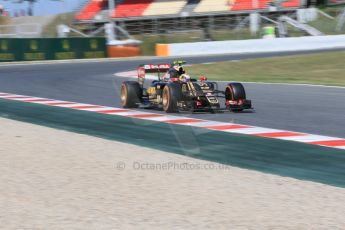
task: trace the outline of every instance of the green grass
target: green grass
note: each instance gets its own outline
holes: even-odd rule
[[[335,30],[337,23],[337,17],[342,10],[343,10],[343,6],[333,6],[329,7],[320,7],[319,9],[322,11],[335,18],[336,19],[331,19],[324,16],[320,14],[319,15],[317,20],[307,23],[325,34],[330,35],[340,34],[344,34],[345,33],[345,29],[344,27],[342,31],[335,31]]]
[[[345,66],[343,62],[345,58],[345,52],[331,52],[326,53],[307,55],[297,55],[284,57],[264,58],[234,62],[223,62],[212,64],[202,64],[194,65],[186,68],[188,73],[192,76],[206,75],[211,80],[219,80],[261,82],[284,83],[297,83],[316,84],[340,86],[345,86]]]
[[[334,8],[323,10],[325,12],[334,17],[335,17],[335,19],[331,19],[324,16],[320,14],[317,20],[307,23],[325,34],[329,35],[344,34],[345,32],[345,28],[342,29],[342,31],[336,31],[335,29],[338,21],[336,17],[340,13],[340,9],[336,8]],[[332,9],[333,11],[330,10]]]

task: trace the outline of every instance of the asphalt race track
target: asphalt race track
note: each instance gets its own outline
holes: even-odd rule
[[[181,115],[212,120],[225,121],[251,125],[317,134],[344,138],[345,110],[345,88],[306,86],[267,84],[257,84],[249,83],[245,84],[248,98],[253,100],[255,112],[240,113],[236,114],[230,113],[211,114],[207,113],[199,114],[183,114]],[[111,61],[82,63],[76,62],[52,64],[18,65],[12,65],[0,66],[0,92],[19,94],[86,103],[110,106],[119,106],[119,88],[124,78],[115,77],[113,73],[132,70],[142,63],[157,63],[168,62],[173,59],[148,59],[142,60]],[[230,55],[203,57],[189,57],[184,59],[190,64],[197,63],[244,59],[261,57],[286,55],[286,53],[279,54],[262,54]]]

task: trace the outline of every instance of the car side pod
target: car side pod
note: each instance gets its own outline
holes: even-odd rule
[[[251,101],[246,99],[246,93],[244,87],[241,83],[235,83],[237,82],[233,83],[229,83],[226,88],[225,91],[225,104],[226,108],[230,110],[230,111],[237,112],[243,111],[245,109],[250,109],[252,108]]]

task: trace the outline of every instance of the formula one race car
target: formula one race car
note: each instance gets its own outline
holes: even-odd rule
[[[218,90],[218,84],[207,80],[206,76],[200,76],[199,80],[190,78],[185,72],[183,67],[184,61],[176,61],[172,64],[154,64],[140,65],[137,70],[138,72],[138,81],[126,81],[122,83],[121,90],[121,103],[124,108],[136,108],[139,106],[153,108],[161,108],[168,113],[172,113],[182,111],[209,111],[213,112],[221,110],[223,111],[228,110],[235,112],[241,111],[245,109],[252,109],[251,101],[246,99],[245,89],[241,83],[228,83],[223,91]],[[148,73],[157,75],[157,79],[153,80],[145,89],[144,82]],[[220,98],[224,101],[225,106],[221,108]]]

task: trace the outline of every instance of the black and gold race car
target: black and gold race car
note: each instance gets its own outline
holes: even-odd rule
[[[211,111],[211,112],[228,110],[237,112],[252,108],[251,101],[246,99],[245,89],[241,83],[228,83],[224,91],[218,90],[218,84],[207,80],[206,76],[200,76],[198,80],[190,78],[185,72],[183,65],[185,61],[176,61],[172,64],[152,64],[140,65],[137,70],[138,72],[138,81],[126,81],[122,83],[121,90],[121,103],[124,108],[136,108],[140,106],[148,108],[161,108],[168,113],[172,113],[182,111],[189,111],[193,112],[200,111]],[[151,82],[148,86],[144,84],[147,74],[156,74],[157,78]],[[221,106],[220,99],[222,98],[224,106]]]

